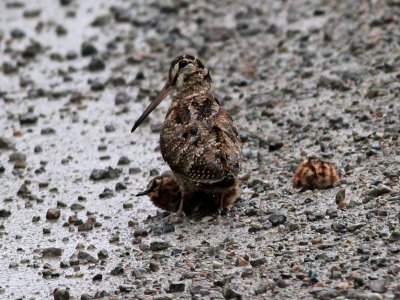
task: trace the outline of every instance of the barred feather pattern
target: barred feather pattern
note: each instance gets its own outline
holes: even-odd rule
[[[184,91],[175,96],[167,113],[161,133],[160,144],[162,156],[174,173],[180,185],[189,191],[197,191],[202,190],[211,193],[218,193],[238,184],[237,178],[241,163],[241,153],[239,133],[235,124],[231,117],[213,96],[209,93],[208,88],[203,88],[199,86],[196,90]]]

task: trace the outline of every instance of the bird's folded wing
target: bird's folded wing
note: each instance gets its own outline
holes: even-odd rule
[[[241,153],[239,135],[235,124],[227,112],[220,106],[218,111],[211,117],[206,120],[202,120],[199,124],[200,129],[196,136],[190,137],[184,142],[177,141],[171,146],[178,150],[180,154],[173,157],[165,157],[170,154],[164,156],[171,169],[182,177],[194,182],[205,183],[212,183],[221,181],[230,176],[236,177],[240,170],[241,158]]]

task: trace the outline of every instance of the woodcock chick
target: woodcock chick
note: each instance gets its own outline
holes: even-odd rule
[[[181,191],[175,177],[172,172],[167,172],[154,178],[148,183],[146,190],[136,195],[139,196],[147,195],[155,206],[163,210],[176,213],[179,209],[181,197]],[[194,194],[190,200],[184,203],[183,211],[186,215],[203,214],[209,213],[217,210],[218,208],[214,196],[200,191]]]
[[[181,195],[180,204],[177,212],[179,215],[183,214],[184,203],[190,200],[193,194],[200,191],[214,195],[220,212],[229,207],[236,201],[240,194],[238,175],[242,159],[239,133],[233,120],[215,97],[211,93],[211,77],[209,71],[200,60],[190,55],[180,55],[173,60],[170,67],[168,79],[164,87],[139,118],[132,128],[132,133],[150,113],[175,89],[176,93],[168,110],[160,135],[160,142],[161,154],[173,172],[181,189]]]
[[[175,212],[179,209],[181,194],[180,188],[176,181],[175,177],[171,173],[167,173],[160,176],[158,176],[150,180],[145,191],[137,194],[136,196],[140,196],[147,195],[155,206],[161,209],[171,212]]]
[[[340,181],[337,171],[335,167],[332,163],[325,161],[315,156],[310,156],[299,165],[292,179],[293,187],[297,188],[301,187],[304,189],[326,189],[338,185]]]

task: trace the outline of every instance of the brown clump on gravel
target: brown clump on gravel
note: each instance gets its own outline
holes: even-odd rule
[[[339,184],[340,180],[335,166],[330,162],[325,161],[317,157],[313,156],[303,161],[298,167],[295,172],[292,179],[293,187],[295,188],[314,189],[325,189],[333,187]]]

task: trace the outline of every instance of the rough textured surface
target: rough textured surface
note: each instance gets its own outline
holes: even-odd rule
[[[107,296],[165,299],[178,298],[243,298],[394,299],[400,297],[399,163],[400,105],[399,26],[400,4],[397,0],[357,1],[252,1],[197,2],[184,0],[158,1],[87,1],[65,0],[22,1],[0,0],[0,187],[0,298],[33,297],[39,299],[72,297],[85,299]],[[164,103],[134,135],[129,134],[133,122],[166,80],[170,59],[182,53],[197,54],[212,71],[214,92],[238,124],[243,145],[242,198],[227,215],[192,218],[176,224],[165,222],[151,202],[134,196],[145,188],[148,180],[167,169],[158,147],[159,131],[169,103]],[[311,152],[333,161],[341,174],[341,183],[337,188],[300,193],[291,187],[291,177],[297,165]],[[47,210],[60,209],[59,220],[46,220]],[[122,156],[129,157],[130,163],[116,165]],[[346,205],[339,206],[334,200],[344,196]],[[344,188],[346,192],[336,197],[337,191]]]

